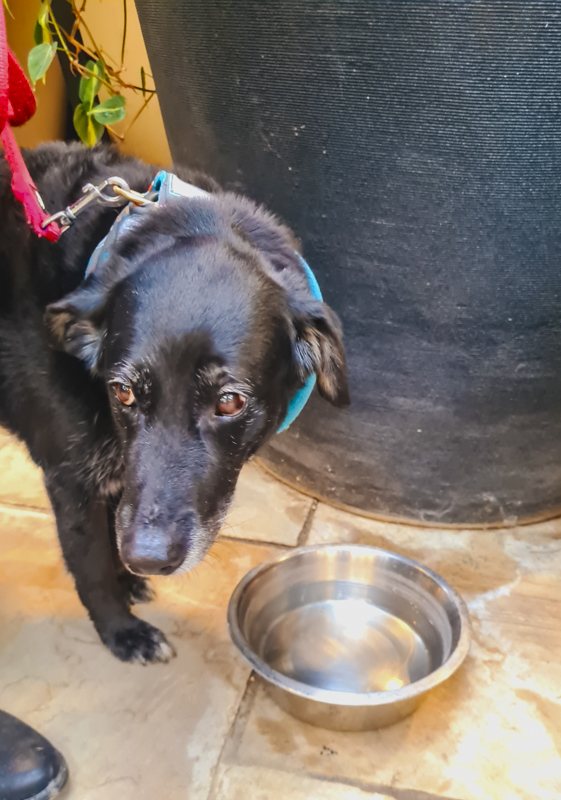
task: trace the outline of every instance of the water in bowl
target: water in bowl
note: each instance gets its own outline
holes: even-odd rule
[[[396,616],[364,600],[331,598],[290,609],[276,619],[261,642],[260,655],[267,664],[284,675],[308,685],[330,690],[359,693],[394,690],[421,679],[431,672],[431,655],[423,640],[411,625]]]

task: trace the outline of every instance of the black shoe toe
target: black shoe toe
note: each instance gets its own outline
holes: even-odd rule
[[[63,757],[46,739],[23,722],[0,710],[0,800],[49,800],[57,795],[65,784],[67,777],[67,768]]]

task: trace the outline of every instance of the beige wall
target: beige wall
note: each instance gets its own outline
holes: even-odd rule
[[[125,140],[120,146],[123,152],[129,153],[161,166],[170,166],[171,159],[157,97],[153,99],[135,123],[127,130],[132,120],[144,101],[141,95],[129,90],[124,92],[127,98],[128,117],[114,128],[120,133],[125,133]],[[39,110],[31,121],[16,131],[18,142],[23,146],[34,146],[40,142],[63,137],[64,99],[64,86],[59,66],[54,62],[47,75],[46,86],[39,82],[36,89]],[[88,0],[85,18],[97,43],[109,56],[118,61],[120,57],[123,25],[123,0]],[[12,0],[10,6],[14,19],[7,17],[8,37],[10,45],[25,69],[29,50],[33,45],[33,26],[41,0]],[[139,85],[141,65],[149,74],[150,68],[135,7],[134,0],[127,0],[128,18],[127,44],[125,52],[125,63],[128,71],[123,76],[127,81]]]

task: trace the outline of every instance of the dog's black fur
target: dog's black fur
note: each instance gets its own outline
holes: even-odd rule
[[[0,422],[25,441],[34,460],[43,469],[45,483],[55,513],[62,550],[80,596],[102,640],[119,659],[146,662],[168,659],[174,652],[160,631],[130,614],[130,604],[151,598],[144,574],[166,574],[191,568],[203,558],[219,529],[244,461],[279,427],[291,396],[316,371],[320,393],[337,406],[348,402],[345,360],[337,318],[327,306],[313,299],[290,232],[249,200],[219,191],[207,178],[180,175],[213,193],[211,199],[181,199],[147,213],[144,225],[125,234],[108,260],[84,281],[89,256],[115,220],[116,210],[94,205],[54,244],[38,239],[26,226],[22,209],[11,193],[9,168],[0,160]],[[79,197],[83,186],[118,174],[136,190],[145,192],[157,170],[104,146],[90,150],[60,143],[41,146],[24,157],[49,211],[60,210]],[[246,405],[237,416],[216,416],[218,398],[229,392]],[[116,396],[115,383],[122,394],[131,388],[137,400],[127,407]]]

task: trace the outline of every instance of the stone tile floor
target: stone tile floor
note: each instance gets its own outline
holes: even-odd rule
[[[561,520],[498,531],[438,530],[371,521],[314,502],[269,478],[251,464],[244,470],[233,509],[223,533],[204,563],[189,575],[156,580],[158,599],[136,612],[163,628],[179,652],[171,664],[145,667],[121,664],[99,643],[61,562],[53,520],[38,471],[29,461],[23,448],[0,431],[0,706],[40,729],[66,754],[72,778],[62,800],[358,800],[363,797],[384,800],[558,800],[561,796]],[[447,578],[470,604],[475,638],[465,666],[447,684],[435,691],[411,718],[384,730],[367,733],[336,733],[310,727],[287,716],[271,702],[229,642],[225,621],[227,601],[238,580],[255,564],[295,544],[337,541],[363,542],[395,550],[421,561]]]

